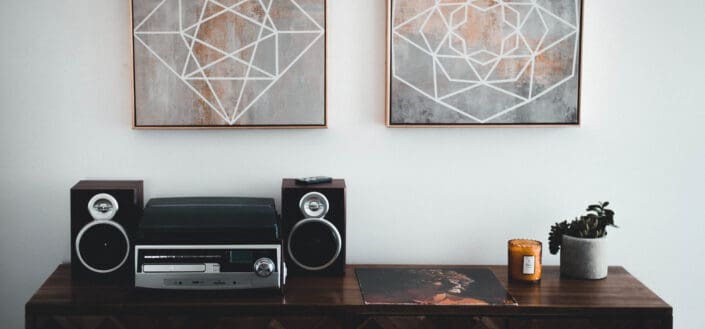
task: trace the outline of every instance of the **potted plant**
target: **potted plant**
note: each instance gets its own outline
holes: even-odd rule
[[[554,224],[549,234],[549,247],[551,254],[557,254],[561,249],[560,262],[561,276],[579,279],[605,279],[608,269],[606,239],[607,232],[605,227],[610,226],[618,227],[614,224],[614,211],[607,209],[609,202],[598,202],[598,204],[588,206],[586,214],[570,222],[565,221]]]

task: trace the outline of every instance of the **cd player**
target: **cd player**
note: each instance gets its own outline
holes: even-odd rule
[[[135,252],[135,286],[139,288],[193,290],[222,290],[283,289],[287,269],[282,260],[282,252],[277,215],[273,199],[257,198],[162,198],[150,200],[145,208],[143,217],[138,230]]]

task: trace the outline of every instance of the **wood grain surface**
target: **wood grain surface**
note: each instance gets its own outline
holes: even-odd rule
[[[517,301],[519,306],[492,305],[488,306],[467,305],[457,306],[417,305],[364,305],[355,275],[354,267],[348,266],[344,277],[289,277],[283,297],[275,292],[265,294],[257,293],[158,292],[137,290],[128,285],[116,286],[71,282],[69,265],[61,265],[39,289],[26,305],[27,328],[80,328],[103,327],[106,320],[111,323],[110,327],[125,327],[125,322],[131,319],[139,323],[162,323],[157,328],[178,328],[174,323],[204,322],[191,327],[214,328],[246,327],[259,328],[299,328],[293,324],[285,325],[280,322],[303,322],[302,327],[351,328],[391,328],[398,325],[411,328],[462,328],[672,328],[672,308],[660,298],[621,267],[610,267],[608,279],[596,281],[569,280],[560,278],[558,267],[545,266],[542,282],[538,285],[508,284],[506,266],[488,266]],[[253,325],[221,326],[222,322],[237,321],[250,321]],[[133,324],[125,328],[151,327]],[[172,320],[183,316],[181,322]],[[476,323],[470,327],[468,321]]]

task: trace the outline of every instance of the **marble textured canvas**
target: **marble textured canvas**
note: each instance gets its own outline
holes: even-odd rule
[[[579,125],[580,54],[582,14],[582,0],[388,0],[388,77],[387,122],[388,126],[462,125]]]
[[[138,128],[188,127],[324,127],[326,123],[326,0],[132,0],[134,71],[134,126]]]

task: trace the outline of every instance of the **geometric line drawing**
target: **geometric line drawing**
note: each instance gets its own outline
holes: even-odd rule
[[[546,1],[534,0],[433,0],[425,7],[415,8],[416,12],[399,19],[394,15],[399,11],[397,1],[391,1],[390,70],[391,77],[434,102],[463,116],[478,124],[487,123],[535,101],[575,77],[579,66],[581,25],[580,0],[564,0],[575,9],[569,15],[545,5]],[[505,106],[489,110],[479,111],[448,101],[459,95],[472,95],[480,90],[497,95]],[[560,50],[562,69],[545,64],[548,58],[557,57]],[[424,70],[418,69],[417,63],[425,63]],[[403,47],[406,51],[399,56],[398,47]],[[408,56],[414,57],[416,61],[408,64]]]
[[[135,40],[209,106],[211,110],[232,127],[246,113],[325,35],[325,29],[295,0],[161,0],[134,26],[133,35]],[[287,18],[297,23],[290,26],[277,27],[277,21],[271,13],[284,9],[291,9]],[[186,22],[184,7],[197,2],[199,14],[195,22]],[[243,41],[236,48],[231,44],[233,39],[216,33],[207,33],[215,28],[221,28],[228,33],[236,33]],[[260,63],[262,58],[274,58],[272,65]],[[296,47],[282,46],[285,40],[289,46],[292,40],[296,40]],[[207,87],[208,93],[201,92],[195,85]],[[177,63],[165,58],[184,57]],[[163,23],[165,15],[172,18],[170,23]],[[242,96],[246,94],[255,95],[247,99]],[[160,50],[156,45],[160,45],[166,49]]]

